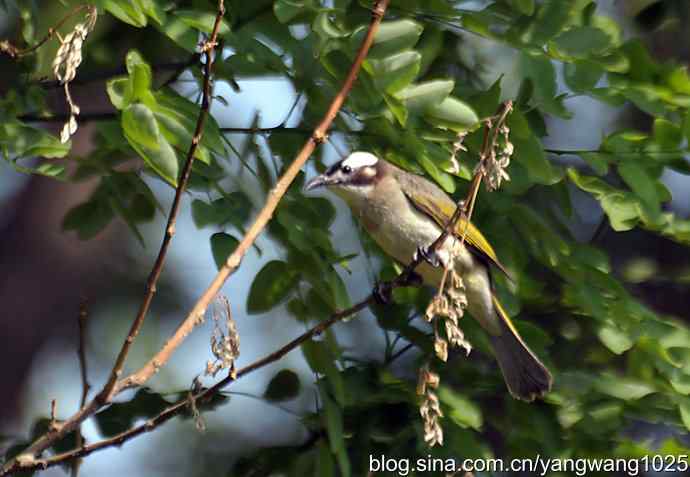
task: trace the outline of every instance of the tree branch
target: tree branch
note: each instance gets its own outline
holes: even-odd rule
[[[127,356],[133,342],[142,326],[156,290],[156,284],[161,274],[170,243],[175,233],[176,221],[183,194],[190,177],[195,153],[203,135],[206,120],[209,113],[212,96],[211,76],[214,59],[213,52],[217,44],[218,33],[222,19],[225,13],[224,0],[219,0],[218,10],[210,39],[203,45],[203,51],[206,57],[202,95],[202,102],[194,134],[176,191],[169,215],[162,244],[152,270],[147,281],[145,295],[136,317],[126,338],[112,370],[107,384],[97,398],[108,401],[112,398],[115,385],[121,374]]]
[[[271,191],[263,208],[236,248],[230,255],[221,269],[173,335],[156,355],[138,371],[117,383],[115,393],[144,383],[168,361],[172,354],[201,320],[207,308],[227,279],[238,269],[243,258],[270,220],[281,199],[316,147],[325,140],[328,130],[343,104],[355,81],[362,63],[366,56],[390,0],[379,0],[375,3],[372,13],[372,20],[358,53],[340,90],[331,103],[323,118],[301,150]]]
[[[374,6],[370,26],[361,46],[341,89],[332,102],[324,117],[300,152],[270,193],[263,209],[240,243],[174,334],[151,360],[137,372],[122,380],[118,380],[128,352],[141,327],[155,291],[155,285],[160,274],[169,243],[174,234],[175,220],[183,188],[188,179],[194,152],[199,142],[208,110],[210,98],[210,76],[212,61],[211,51],[215,45],[218,30],[224,11],[223,0],[219,0],[219,8],[213,32],[204,49],[207,56],[202,106],[195,134],[175,196],[162,246],[149,278],[144,299],[116,361],[108,381],[96,397],[63,423],[59,430],[46,433],[29,446],[23,453],[6,463],[0,471],[0,476],[25,468],[42,466],[34,456],[45,450],[62,437],[79,426],[82,421],[93,414],[122,390],[143,384],[165,364],[175,350],[203,317],[208,306],[229,276],[237,270],[242,259],[271,218],[281,199],[315,148],[325,140],[328,129],[337,115],[354,83],[360,68],[373,42],[374,37],[390,0],[378,0]],[[262,366],[277,359],[310,337],[305,334],[281,354],[281,350],[237,373],[238,377]],[[232,378],[228,377],[210,389],[218,389]],[[331,326],[324,322],[321,326]]]
[[[79,426],[81,422],[93,414],[105,404],[111,401],[112,397],[117,393],[116,384],[122,372],[126,358],[131,347],[142,326],[156,290],[156,284],[162,272],[169,245],[174,235],[177,215],[180,207],[181,199],[190,176],[195,153],[202,137],[206,119],[209,113],[211,98],[211,75],[214,58],[213,51],[217,45],[218,31],[225,12],[224,1],[219,0],[217,13],[211,36],[202,49],[206,57],[204,72],[204,77],[202,102],[195,131],[179,181],[169,215],[164,237],[156,260],[147,281],[145,294],[137,314],[133,322],[112,369],[108,380],[104,387],[92,401],[82,406],[79,411],[62,424],[60,428],[54,431],[50,431],[39,438],[21,454],[22,458],[30,458],[46,449],[59,439]],[[15,458],[3,466],[0,475],[4,475],[15,469],[19,459]]]
[[[34,460],[17,467],[23,470],[45,469],[92,453],[113,446],[118,446],[142,434],[153,430],[186,409],[189,403],[210,398],[231,383],[255,371],[279,360],[308,340],[319,335],[338,322],[357,313],[375,302],[374,294],[370,294],[368,297],[349,308],[332,314],[327,320],[318,323],[305,332],[275,351],[260,359],[229,374],[223,379],[211,387],[190,395],[165,409],[157,415],[149,419],[145,423],[122,432],[114,436],[46,459]],[[464,216],[469,219],[476,196],[483,177],[482,169],[477,167],[464,204],[459,203],[454,214],[440,235],[429,248],[436,251],[454,229],[458,220]],[[423,259],[417,255],[396,278],[387,284],[392,289],[417,283],[411,280],[412,274]],[[489,122],[485,128],[482,150],[482,157],[486,156],[489,149],[495,147],[497,126],[492,137],[491,134],[492,128]],[[505,102],[500,108],[496,116],[498,125],[502,124],[512,108],[512,102]],[[387,364],[412,348],[414,344],[407,344],[385,363]]]
[[[82,392],[80,402],[80,408],[84,407],[89,391],[91,387],[88,381],[88,372],[85,348],[86,338],[86,327],[88,316],[87,301],[84,297],[80,303],[78,320],[79,336],[79,343],[77,352],[78,356],[81,380],[82,384]],[[80,428],[76,433],[76,448],[82,448],[85,444],[84,438],[81,433]],[[82,460],[77,460],[73,463],[71,475],[77,477]]]
[[[53,27],[49,28],[45,36],[35,44],[24,49],[20,49],[13,45],[8,40],[0,41],[0,52],[3,52],[14,58],[22,57],[38,49],[53,37],[57,32],[67,21],[78,13],[85,9],[87,9],[92,16],[96,12],[96,7],[92,5],[78,5],[66,15]],[[57,82],[61,88],[62,83]]]

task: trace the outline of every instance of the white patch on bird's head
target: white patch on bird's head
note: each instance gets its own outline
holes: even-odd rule
[[[355,170],[367,166],[373,166],[377,163],[379,159],[375,155],[371,153],[362,151],[358,151],[351,154],[342,162],[342,166],[347,166]]]

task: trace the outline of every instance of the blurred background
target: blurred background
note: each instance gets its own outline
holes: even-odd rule
[[[0,444],[25,437],[38,417],[48,416],[52,399],[57,401],[57,417],[67,417],[78,408],[81,390],[77,353],[80,302],[88,309],[86,348],[89,382],[97,389],[104,381],[142,297],[146,279],[162,238],[166,215],[158,210],[153,221],[142,226],[143,244],[117,219],[91,240],[83,240],[60,227],[66,212],[89,197],[96,184],[93,180],[67,183],[36,175],[20,174],[3,161],[0,165],[0,305]],[[300,417],[315,407],[314,378],[300,351],[294,351],[281,360],[241,380],[228,389],[229,402],[204,416],[208,430],[199,433],[191,420],[173,420],[155,432],[86,458],[80,470],[82,476],[112,476],[201,475],[228,467],[228,456],[241,456],[261,447],[299,444],[309,436]],[[572,190],[577,220],[571,222],[574,237],[585,242],[596,234],[596,244],[609,254],[615,274],[623,278],[630,292],[655,311],[690,321],[690,255],[688,248],[652,233],[637,230],[620,235],[601,223],[601,209],[588,195]],[[200,194],[192,191],[185,197],[165,269],[150,314],[125,368],[133,371],[161,346],[217,272],[208,241],[213,227],[195,227],[190,202]],[[262,264],[282,255],[281,249],[265,233],[248,255],[239,270],[222,289],[230,301],[241,340],[240,367],[266,355],[302,332],[306,325],[289,318],[283,306],[261,315],[247,315],[245,303],[253,276]],[[238,90],[226,82],[216,84],[216,94],[226,99],[213,104],[212,113],[221,127],[300,126],[304,100],[288,81],[279,77],[237,78]],[[625,36],[641,36],[655,59],[672,59],[685,65],[690,59],[690,43],[687,2],[664,0],[600,1],[598,9],[622,24]],[[566,100],[575,117],[568,121],[549,119],[545,146],[566,150],[596,149],[605,134],[622,126],[648,131],[651,119],[630,107],[612,107],[583,95]],[[504,73],[502,97],[516,97],[520,83],[510,81],[517,61],[514,49],[462,32],[446,54],[455,55],[487,86]],[[193,333],[149,385],[165,396],[189,389],[195,376],[202,374],[210,355],[211,324],[207,322]],[[338,199],[325,194],[337,207],[337,217],[331,228],[335,248],[343,255],[360,253],[341,276],[353,301],[370,294],[379,264],[363,255],[358,232],[348,211]],[[151,63],[181,61],[186,57],[171,58],[168,51],[146,42],[148,34],[102,17],[94,39],[110,39],[110,51],[87,50],[88,57],[117,68],[129,48],[136,45]],[[362,312],[358,318],[335,326],[339,342],[348,355],[369,360],[383,360],[384,337],[370,312]],[[298,398],[282,404],[260,399],[272,375],[286,367],[296,372],[304,384]],[[690,212],[690,178],[667,170],[662,180],[674,195],[668,209],[685,218]],[[84,112],[110,111],[110,105],[101,82],[73,86],[73,94]],[[317,152],[323,164],[331,164],[349,151],[352,144],[337,132]],[[251,199],[253,215],[263,202],[263,193],[243,178],[240,165],[229,166],[237,184]],[[43,32],[61,16],[61,2],[36,1],[41,12],[37,29]],[[0,11],[0,38],[15,37],[21,13],[10,6]],[[86,157],[93,148],[91,123],[82,123],[73,141],[73,154]],[[0,58],[0,93],[23,72],[6,55]],[[146,179],[166,214],[172,200],[172,188],[151,177]],[[182,94],[194,99],[198,81],[187,71],[173,85]],[[253,140],[261,150],[263,140],[246,134],[229,134],[229,141],[240,152]],[[415,360],[414,350],[395,366],[400,376],[414,377],[407,365]],[[66,111],[59,88],[48,98],[55,111]],[[99,439],[95,425],[87,422],[83,429],[87,441]],[[552,155],[549,160],[565,164],[578,164],[576,156]],[[160,83],[175,72],[172,68],[155,75]],[[41,125],[57,134],[61,123]],[[64,469],[53,468],[44,475],[63,475]],[[80,75],[90,75],[88,58]],[[482,2],[466,2],[466,8],[480,7]],[[177,445],[182,435],[187,445]],[[310,165],[306,176],[316,173]]]

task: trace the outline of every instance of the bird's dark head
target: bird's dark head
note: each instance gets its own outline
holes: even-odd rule
[[[340,195],[350,195],[352,194],[366,196],[369,191],[373,189],[380,177],[383,161],[378,159],[375,155],[368,152],[354,152],[344,159],[336,163],[327,169],[324,173],[313,178],[306,185],[306,190],[310,190],[322,187],[327,187],[332,189]]]

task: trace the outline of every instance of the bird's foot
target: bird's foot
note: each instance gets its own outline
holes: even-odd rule
[[[429,264],[434,267],[438,267],[442,265],[440,258],[436,252],[429,247],[419,246],[416,251],[413,257],[415,261],[420,257]]]
[[[392,301],[392,287],[390,283],[384,281],[376,284],[374,288],[372,293],[375,300],[378,304],[383,305],[389,305]]]

